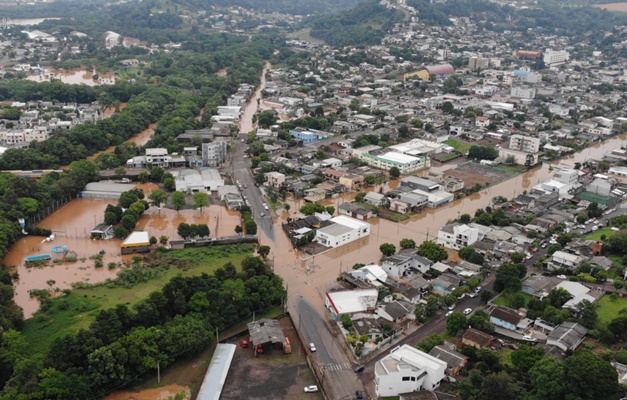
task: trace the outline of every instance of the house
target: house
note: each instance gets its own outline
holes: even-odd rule
[[[443,226],[438,233],[437,243],[445,247],[457,250],[469,246],[478,241],[482,240],[492,229],[478,224],[465,225],[467,224],[454,223]]]
[[[373,286],[379,286],[385,282],[387,278],[387,274],[381,267],[376,264],[371,264],[349,272],[353,277],[360,280],[368,283]]]
[[[549,270],[552,270],[564,268],[574,272],[578,268],[585,262],[586,258],[573,254],[567,253],[560,250],[555,252],[547,262],[547,266]]]
[[[551,290],[555,287],[558,282],[557,278],[550,277],[542,275],[536,275],[526,278],[522,283],[522,292],[529,294],[537,298],[542,298],[548,296]]]
[[[100,223],[102,224],[99,224],[91,230],[90,235],[92,238],[107,239],[112,239],[114,236],[114,230],[112,225],[109,225],[105,223]]]
[[[331,292],[327,292],[325,298],[325,306],[329,311],[333,319],[336,320],[342,315],[347,314],[352,314],[360,312],[368,312],[373,313],[375,308],[378,297],[378,290],[373,288],[374,289],[366,289],[346,290]]]
[[[584,340],[588,330],[580,324],[573,322],[564,322],[556,327],[548,336],[547,341],[547,345],[551,345],[556,346],[565,352],[568,350],[574,351]]]
[[[590,302],[596,301],[595,298],[588,294],[591,290],[591,289],[577,282],[565,281],[561,281],[555,288],[560,288],[565,290],[571,294],[572,298],[566,302],[563,306],[563,308],[575,308],[581,301],[586,300]]]
[[[444,378],[447,367],[447,363],[408,345],[404,345],[391,350],[389,355],[378,361],[375,365],[375,380],[376,392],[379,397],[390,396],[396,396],[401,393],[405,393],[422,390],[433,390],[439,387]]]
[[[444,344],[433,347],[429,354],[430,355],[447,363],[447,369],[446,374],[452,377],[456,376],[467,363],[469,358],[458,352],[455,350],[456,346],[451,343],[445,342]]]
[[[611,260],[604,256],[593,256],[589,261],[590,265],[594,267],[599,267],[606,271],[608,271],[612,268],[613,264],[612,260]]]
[[[373,192],[368,192],[363,198],[362,200],[364,203],[372,205],[378,207],[383,206],[386,202],[387,201],[384,195],[379,193]]]
[[[365,180],[364,176],[357,174],[349,173],[345,173],[339,177],[339,183],[344,186],[349,190],[355,190],[361,188],[363,185]]]
[[[445,296],[451,293],[460,286],[462,279],[455,275],[448,273],[443,273],[443,274],[432,280],[432,292],[444,296]],[[446,266],[448,270],[451,267]]]
[[[370,224],[347,216],[342,215],[330,219],[331,224],[317,230],[314,240],[322,245],[334,248],[338,247],[367,236],[370,234]]]
[[[418,255],[415,250],[411,251],[407,251],[405,250],[386,258],[383,262],[381,268],[387,272],[391,276],[395,278],[399,278],[411,275],[418,275],[427,272],[433,264],[432,261],[424,257]]]
[[[277,189],[281,187],[281,185],[285,182],[286,178],[287,177],[283,174],[279,172],[275,171],[270,171],[272,172],[265,173],[266,180],[265,185],[270,186]]]
[[[416,318],[415,313],[415,304],[402,300],[396,300],[389,302],[384,302],[377,307],[376,314],[386,320],[401,325],[405,329],[409,328],[414,322]]]
[[[489,313],[489,319],[492,324],[512,331],[521,332],[525,332],[533,322],[511,309],[499,306],[495,306]]]
[[[384,338],[384,333],[382,328],[382,324],[388,322],[381,318],[371,314],[359,314],[359,317],[351,318],[356,337],[360,337],[366,335],[371,342],[379,338]]]
[[[485,348],[497,349],[501,347],[501,345],[497,338],[487,333],[478,330],[473,328],[470,328],[465,331],[460,340],[460,344],[474,347],[478,349]]]
[[[367,208],[354,203],[342,203],[338,208],[338,213],[344,215],[361,220],[365,220],[369,218],[376,217],[373,211]]]

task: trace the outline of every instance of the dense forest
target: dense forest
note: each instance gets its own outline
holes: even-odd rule
[[[329,44],[334,46],[357,45],[377,45],[394,24],[402,20],[403,14],[398,10],[387,8],[375,1],[370,0],[351,9],[338,13],[312,17],[305,21],[304,25],[310,27],[312,36],[323,40]]]
[[[304,0],[275,0],[271,1],[265,0],[173,0],[177,3],[192,8],[203,9],[207,9],[214,5],[224,7],[237,6],[269,13],[275,12],[298,15],[327,12],[333,10],[349,8],[361,2],[363,0],[320,0],[316,1]]]
[[[216,330],[222,330],[252,313],[280,303],[286,295],[281,278],[273,273],[259,257],[248,256],[241,262],[241,272],[230,262],[210,275],[187,277],[175,277],[160,290],[152,293],[145,299],[131,307],[124,304],[99,312],[90,327],[62,337],[54,341],[46,353],[29,357],[25,348],[20,345],[20,318],[12,324],[3,324],[2,346],[0,350],[0,386],[5,386],[0,398],[4,400],[29,399],[81,400],[99,397],[112,390],[141,382],[147,374],[155,372],[157,367],[165,368],[176,361],[196,355],[204,349],[213,338]],[[11,288],[3,282],[8,278],[0,274],[0,289]],[[9,316],[0,302],[4,316]],[[70,299],[60,298],[62,302]]]

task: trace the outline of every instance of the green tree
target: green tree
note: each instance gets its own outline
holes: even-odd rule
[[[258,254],[264,259],[266,259],[269,254],[271,250],[270,246],[264,245],[260,246],[258,246],[257,251]]]
[[[207,224],[199,224],[197,227],[197,235],[202,238],[208,237],[210,234],[210,230]]]
[[[618,382],[618,378],[616,370],[607,362],[586,351],[581,351],[567,358],[564,363],[565,377],[565,381],[567,389],[567,398],[587,400],[608,399],[618,399],[619,395],[621,391]]]
[[[152,205],[155,206],[160,209],[161,208],[161,204],[163,204],[167,202],[167,193],[162,190],[158,189],[151,192],[148,197],[151,202]]]
[[[398,167],[393,167],[391,169],[390,167],[389,173],[390,179],[397,179],[400,177],[401,173]]]
[[[257,233],[257,225],[254,220],[250,219],[251,220],[246,220],[245,224],[246,234],[253,235]]]
[[[515,166],[517,163],[516,157],[512,155],[508,155],[505,160],[505,164],[509,166]]]
[[[513,292],[521,291],[522,287],[522,281],[520,275],[519,269],[515,264],[509,263],[503,263],[498,269],[496,273],[496,278],[494,284],[494,289],[499,292],[505,290],[509,290]]]
[[[241,225],[236,225],[234,230],[235,230],[236,233],[239,234],[243,232],[243,229]]]
[[[193,205],[195,209],[200,209],[201,214],[203,209],[203,208],[209,206],[209,198],[206,192],[197,192],[192,195]]]
[[[583,224],[589,220],[589,217],[587,213],[585,212],[580,212],[576,217],[576,222],[579,224]]]
[[[431,260],[432,261],[437,262],[446,260],[448,258],[448,254],[446,250],[442,247],[432,241],[424,241],[418,248],[418,254]]]
[[[131,205],[132,204],[136,202],[139,198],[136,192],[132,191],[126,191],[128,192],[123,192],[120,196],[119,200],[118,200],[120,207],[128,209]]]
[[[169,239],[168,236],[164,235],[161,235],[159,238],[159,242],[160,244],[165,246],[167,244]]]
[[[188,224],[183,222],[178,225],[177,232],[181,237],[185,240],[192,235],[191,226]]]
[[[400,245],[401,249],[412,249],[416,247],[416,243],[413,239],[407,238],[403,238],[402,240],[401,238]]]
[[[514,385],[512,381],[512,377],[503,371],[501,372],[491,374],[485,377],[481,385],[481,399],[489,400],[493,399],[506,400],[517,400],[518,398],[517,394],[514,389]]]
[[[511,356],[512,363],[517,367],[526,372],[530,370],[536,363],[544,357],[544,348],[539,346],[534,347],[527,345],[521,345],[518,350],[514,351]]]
[[[465,213],[466,214],[462,214],[459,218],[459,222],[463,224],[467,224],[471,222],[471,220],[472,220],[470,215]]]
[[[458,312],[454,312],[447,317],[447,329],[449,333],[454,336],[460,331],[465,330],[468,326],[468,320],[462,313]]]
[[[172,194],[172,205],[176,208],[177,212],[186,205],[186,197],[184,193],[180,192],[177,191]]]
[[[567,389],[566,387],[564,366],[561,361],[554,357],[543,357],[535,362],[533,367],[529,371],[529,375],[534,391],[535,399],[542,400],[564,400]]]
[[[335,207],[331,206],[327,206],[325,210],[326,210],[326,212],[332,216],[335,214]]]
[[[396,247],[394,244],[390,243],[382,243],[379,248],[381,252],[384,256],[390,256],[396,253]]]

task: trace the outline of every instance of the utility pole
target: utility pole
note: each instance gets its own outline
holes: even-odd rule
[[[158,383],[160,383],[160,362],[158,359],[157,363],[157,367],[158,379]]]

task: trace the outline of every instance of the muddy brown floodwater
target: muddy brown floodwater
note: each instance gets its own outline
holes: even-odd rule
[[[261,75],[260,80],[260,84],[256,90],[254,94],[246,105],[243,113],[241,117],[239,125],[239,129],[241,133],[247,133],[256,128],[253,122],[253,117],[259,108],[258,101],[260,102],[262,97],[261,91],[265,89],[266,83],[266,75],[267,71],[271,68],[271,64],[266,62]]]
[[[404,238],[411,238],[418,242],[437,239],[438,230],[450,220],[454,219],[465,213],[473,215],[476,210],[490,205],[493,197],[499,195],[511,198],[550,178],[554,173],[550,171],[551,163],[543,166],[492,186],[477,193],[433,210],[426,210],[409,220],[399,223],[381,219],[368,220],[372,225],[370,236],[341,247],[302,261],[300,252],[292,249],[290,242],[282,231],[281,224],[289,214],[292,218],[298,217],[296,212],[304,203],[300,200],[287,202],[291,205],[290,213],[282,212],[282,218],[276,218],[274,227],[275,233],[273,242],[260,231],[260,242],[272,248],[269,259],[274,261],[274,270],[283,277],[289,289],[290,308],[300,298],[306,299],[323,313],[324,295],[325,291],[335,285],[337,275],[342,271],[349,271],[355,263],[365,263],[378,262],[381,257],[379,246],[383,243],[392,243],[396,245]],[[589,148],[561,160],[555,163],[572,167],[577,162],[602,158],[606,152],[622,145],[627,136],[623,134],[602,143],[596,143]],[[336,209],[341,203],[354,199],[355,193],[321,202],[326,205],[334,205]],[[384,190],[397,186],[398,182],[393,181],[383,186]]]
[[[103,73],[99,73],[94,70],[88,70],[81,68],[69,70],[49,68],[45,72],[32,74],[26,77],[27,80],[38,82],[44,82],[49,81],[52,79],[57,79],[67,84],[83,84],[89,86],[96,86],[105,84],[110,85],[115,84],[115,75],[113,72]],[[94,79],[94,74],[98,75],[97,79]]]
[[[185,393],[185,399],[191,398],[191,392],[189,387],[173,384],[151,389],[147,389],[140,391],[128,391],[124,390],[113,392],[102,399],[104,400],[165,400],[183,392]]]
[[[133,142],[138,146],[142,146],[146,144],[151,138],[154,133],[154,128],[156,127],[156,123],[151,123],[148,128],[140,132],[131,138],[125,141],[125,143]],[[110,153],[115,151],[116,146],[111,146],[104,150],[96,153],[92,155],[87,157],[87,160],[94,160],[101,154],[106,153]]]

